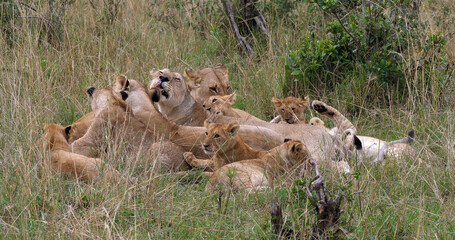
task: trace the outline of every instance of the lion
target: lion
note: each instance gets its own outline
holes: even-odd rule
[[[235,190],[245,189],[247,191],[255,191],[270,186],[273,180],[284,174],[292,172],[298,167],[309,161],[311,155],[306,147],[302,142],[294,140],[290,140],[269,151],[261,157],[256,159],[243,160],[225,165],[213,173],[206,186],[206,191],[215,191],[220,185]]]
[[[264,121],[242,110],[238,109],[232,107],[232,105],[235,101],[236,97],[236,93],[231,93],[233,94],[222,96],[218,95],[214,96],[210,96],[205,102],[204,100],[203,107],[207,112],[209,116],[214,115],[221,115],[248,120],[255,121]]]
[[[299,98],[291,96],[285,98],[281,98],[273,97],[272,102],[275,106],[275,110],[280,115],[271,121],[275,123],[281,121],[289,124],[300,123],[306,123],[306,119],[304,115],[304,109],[307,105],[309,101],[309,97]]]
[[[202,126],[204,121],[207,117],[205,111],[200,103],[196,102],[191,94],[183,77],[177,72],[167,69],[158,70],[154,68],[150,72],[152,79],[150,84],[150,88],[152,92],[152,101],[155,102],[158,109],[165,117],[179,125],[196,126]]]
[[[358,135],[355,127],[349,120],[333,107],[329,106],[323,102],[314,100],[312,104],[314,109],[320,114],[329,118],[335,123],[336,127],[329,129],[326,128],[324,123],[320,118],[315,117],[310,120],[310,124],[326,130],[332,135],[340,135],[343,139],[347,136],[355,136],[361,142],[362,150],[359,154],[360,158],[360,162],[365,159],[373,159],[372,163],[378,162],[390,157],[400,157],[405,154],[409,154],[414,152],[413,148],[410,145],[414,138],[414,132],[412,129],[405,138],[388,142],[372,137]],[[353,150],[355,143],[355,139],[348,141],[345,140],[346,148]]]
[[[241,126],[240,133],[247,144],[256,149],[260,149],[267,150],[280,144],[284,138],[300,140],[306,145],[316,160],[325,159],[329,159],[335,156],[332,137],[324,130],[320,128],[306,124],[277,124],[265,122],[247,120],[234,118],[227,116],[218,116],[215,121],[220,122],[229,123],[233,120],[238,120]],[[155,70],[151,86],[153,91],[152,98],[159,101],[161,106],[157,104],[158,108],[169,109],[165,111],[159,111],[165,113],[170,109],[172,109],[182,103],[182,99],[187,97],[187,87],[183,80],[180,84],[174,83],[171,88],[168,83],[169,78],[163,82],[160,78],[161,75],[166,75],[170,70],[163,71]],[[178,128],[179,133],[174,139],[176,144],[187,144],[192,140],[190,147],[191,149],[198,140],[205,131],[200,128],[196,131],[196,128]],[[194,118],[203,114],[192,115],[191,105],[180,105],[180,108],[183,108],[181,112],[185,113],[185,118]],[[245,130],[250,135],[243,135]],[[178,140],[179,136],[186,140]],[[197,137],[193,134],[198,131]],[[271,148],[263,149],[265,146]],[[160,96],[164,96],[162,101]],[[281,141],[276,140],[281,139]]]
[[[70,146],[68,142],[68,138],[64,127],[57,124],[48,124],[45,128],[45,135],[48,141],[47,149],[50,151],[51,163],[52,168],[64,174],[72,175],[80,179],[89,181],[102,174],[109,179],[119,179],[119,173],[111,166],[98,158],[90,158],[70,151]]]
[[[185,69],[184,74],[185,77],[188,78],[188,86],[195,101],[201,104],[209,97],[215,95],[221,95],[221,96],[230,94],[231,89],[228,80],[228,70],[226,66],[220,64],[212,68],[205,68],[199,71],[197,71],[190,69]]]
[[[207,130],[204,139],[200,141],[202,148],[207,155],[213,155],[211,159],[198,159],[190,152],[186,152],[184,155],[185,161],[194,167],[207,169],[212,171],[216,170],[229,163],[236,162],[241,160],[259,158],[267,152],[265,151],[255,150],[246,144],[239,135],[238,132],[240,125],[235,121],[228,124],[220,123],[209,123],[207,119],[204,124]]]
[[[153,153],[158,156],[161,162],[167,162],[171,164],[178,165],[183,161],[183,153],[190,151],[198,157],[206,158],[208,157],[200,147],[199,149],[199,143],[206,131],[203,127],[186,126],[178,125],[167,119],[158,111],[155,108],[151,102],[151,96],[144,84],[135,84],[134,81],[125,77],[115,79],[120,82],[114,85],[123,86],[128,85],[128,88],[120,87],[120,90],[125,90],[129,93],[125,101],[132,111],[134,118],[143,123],[149,128],[154,129],[157,134],[166,136],[164,140],[153,144],[151,148]],[[239,128],[239,135],[246,139],[245,141],[254,148],[267,150],[272,148],[284,140],[282,136],[270,130],[248,126]],[[130,83],[125,82],[130,80]]]

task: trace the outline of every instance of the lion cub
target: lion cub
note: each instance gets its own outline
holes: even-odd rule
[[[309,97],[299,98],[290,96],[285,98],[281,98],[273,97],[272,102],[275,106],[275,110],[280,115],[271,121],[276,123],[281,121],[289,124],[302,123],[307,123],[303,112],[309,101]]]
[[[242,110],[238,109],[232,107],[232,105],[235,101],[236,97],[235,93],[223,96],[218,95],[214,96],[210,96],[207,100],[205,100],[203,104],[203,108],[207,111],[208,115],[211,116],[221,115],[236,118],[254,121],[259,121],[264,122],[264,121]]]
[[[293,171],[296,167],[301,166],[310,159],[310,154],[307,148],[302,142],[294,140],[290,140],[275,148],[270,150],[260,158],[256,159],[245,160],[228,164],[215,171],[210,178],[206,186],[206,191],[212,191],[216,190],[218,186],[222,185],[229,188],[231,187],[235,190],[244,189],[248,191],[253,191],[270,186],[270,182],[274,179],[282,175]]]
[[[45,127],[45,135],[49,145],[47,147],[50,152],[52,168],[62,173],[76,176],[82,180],[92,180],[101,173],[101,170],[104,170],[104,175],[109,179],[118,179],[119,173],[108,164],[103,164],[102,160],[98,158],[91,158],[75,153],[70,152],[70,146],[68,143],[68,138],[64,127],[57,124],[50,124]]]
[[[213,155],[212,159],[198,159],[190,152],[184,153],[184,157],[187,163],[194,167],[201,168],[205,168],[214,171],[229,163],[235,162],[246,159],[252,159],[259,158],[267,153],[266,151],[255,150],[246,144],[237,133],[240,127],[239,123],[236,121],[230,122],[229,124],[219,123],[209,123],[207,119],[204,124],[207,130],[204,138],[201,142],[202,148],[207,155]]]

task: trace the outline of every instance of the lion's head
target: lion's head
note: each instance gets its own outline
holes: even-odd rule
[[[309,124],[312,125],[325,129],[325,125],[324,121],[323,121],[319,118],[318,117],[314,117],[310,119]]]
[[[226,151],[232,149],[237,141],[233,138],[237,137],[236,133],[240,127],[238,122],[234,121],[228,124],[220,123],[211,123],[207,120],[203,123],[207,130],[204,138],[201,142],[202,148],[206,154],[210,155],[215,153],[219,151]]]
[[[68,133],[66,128],[60,125],[52,123],[53,124],[49,124],[44,128],[45,136],[45,137],[48,142],[48,149],[52,151],[55,150],[69,150],[68,137]]]
[[[206,99],[203,103],[203,107],[207,112],[208,114],[225,115],[226,115],[226,112],[230,110],[236,98],[236,94],[234,92],[233,94],[221,96],[220,95],[212,96]]]
[[[208,97],[215,95],[225,95],[229,94],[231,90],[230,85],[228,81],[228,70],[226,66],[221,64],[211,68],[207,68],[197,71],[190,69],[186,69],[184,73],[185,77],[189,79],[188,86],[191,91],[191,94],[196,101],[197,102],[202,104]]]
[[[163,69],[159,70],[154,68],[150,72],[151,77],[152,79],[149,87],[150,87],[152,99],[153,102],[158,102],[164,104],[169,107],[174,107],[180,105],[183,101],[189,90],[182,75],[180,73],[167,69]]]
[[[292,124],[297,123],[301,121],[306,123],[305,117],[303,112],[306,105],[308,104],[309,98],[308,96],[304,98],[298,98],[290,96],[285,98],[281,98],[273,97],[272,102],[275,106],[276,111],[280,116],[282,121]]]

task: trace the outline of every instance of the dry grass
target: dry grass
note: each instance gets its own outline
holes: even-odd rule
[[[179,238],[273,238],[268,211],[271,197],[278,198],[283,203],[287,223],[304,236],[308,236],[315,214],[306,206],[306,198],[295,192],[299,185],[285,186],[254,194],[230,193],[222,196],[222,212],[218,206],[218,193],[208,194],[203,191],[206,180],[193,173],[183,177],[158,172],[151,163],[139,157],[111,154],[104,159],[114,165],[125,177],[114,185],[97,180],[92,183],[77,182],[72,178],[60,176],[48,169],[48,156],[41,141],[42,127],[47,123],[69,124],[90,110],[85,90],[88,86],[107,87],[117,74],[123,73],[132,78],[148,82],[148,71],[154,67],[161,68],[168,67],[182,72],[184,68],[198,69],[220,63],[228,65],[231,80],[238,96],[236,105],[264,119],[274,114],[270,98],[280,93],[280,80],[284,78],[284,59],[269,45],[262,45],[259,38],[254,45],[259,55],[251,59],[239,53],[236,41],[226,34],[220,16],[212,15],[201,18],[191,4],[163,1],[124,1],[117,21],[111,26],[104,22],[100,6],[94,10],[86,1],[75,1],[67,8],[62,49],[57,51],[50,45],[40,45],[33,19],[17,18],[15,32],[19,39],[9,48],[4,37],[0,37],[0,70],[2,78],[0,86],[0,113],[2,117],[0,124],[0,234],[8,238]],[[344,203],[345,214],[340,225],[347,233],[346,238],[446,239],[455,238],[454,201],[455,197],[454,160],[455,124],[453,107],[418,103],[408,106],[391,106],[385,109],[372,109],[364,102],[362,115],[352,117],[362,134],[374,136],[387,140],[399,138],[412,128],[417,132],[416,144],[417,156],[397,161],[389,161],[378,167],[368,166],[360,167],[358,179],[342,176],[325,171],[329,189],[333,191],[340,189],[349,194],[361,190],[365,191]],[[295,29],[277,19],[270,30],[284,53],[296,46],[306,29]],[[424,13],[440,16],[438,5],[448,6],[451,20],[455,9],[450,1],[435,2],[425,1]],[[453,19],[442,25],[432,24],[433,29],[446,33],[453,30]],[[341,109],[346,108],[346,97],[329,95],[329,99]],[[294,21],[295,26],[306,26],[305,15]],[[39,11],[45,12],[47,8],[43,7]]]

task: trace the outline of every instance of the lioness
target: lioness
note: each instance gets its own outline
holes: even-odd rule
[[[269,150],[265,155],[258,159],[253,159],[236,162],[225,165],[213,173],[206,186],[206,191],[214,191],[220,185],[236,190],[243,189],[250,191],[259,189],[270,186],[270,182],[281,175],[290,172],[298,166],[309,160],[310,156],[309,152],[305,145],[300,141],[290,140],[273,149]]]
[[[57,124],[50,124],[45,127],[45,134],[48,141],[48,150],[50,151],[52,168],[62,173],[73,175],[82,180],[91,180],[100,174],[102,170],[104,170],[103,174],[110,179],[117,179],[119,176],[118,172],[108,164],[104,164],[99,158],[91,158],[75,153],[70,152],[70,147],[67,140],[68,136],[66,135],[65,128]]]
[[[275,106],[275,111],[279,114],[280,120],[284,122],[289,124],[300,123],[306,123],[306,119],[304,115],[304,109],[307,105],[310,97],[298,98],[290,96],[285,98],[281,98],[273,97],[272,102]],[[279,122],[277,117],[272,122]]]
[[[242,110],[238,109],[232,107],[232,105],[235,101],[236,97],[235,93],[232,94],[223,96],[218,95],[214,96],[210,96],[205,102],[204,100],[203,107],[207,112],[209,116],[214,115],[221,115],[248,120],[255,121],[264,121]]]
[[[179,125],[196,126],[202,126],[204,121],[206,118],[206,114],[201,104],[197,103],[191,95],[188,87],[183,78],[179,73],[166,69],[159,70],[153,68],[150,72],[152,79],[150,84],[150,88],[152,92],[152,101],[155,102],[158,109],[165,117]]]
[[[185,152],[184,157],[187,163],[194,167],[203,168],[214,171],[229,163],[236,162],[241,160],[259,158],[267,152],[253,149],[244,142],[237,132],[240,127],[238,122],[234,121],[228,124],[220,123],[210,123],[206,120],[204,124],[207,130],[204,137],[201,141],[202,148],[207,155],[213,155],[212,159],[198,159],[190,152]]]
[[[215,95],[225,95],[230,94],[231,89],[228,80],[228,69],[224,65],[220,64],[212,68],[207,68],[197,71],[190,69],[186,69],[184,72],[184,76],[188,78],[188,86],[195,101],[201,104],[209,97]]]

